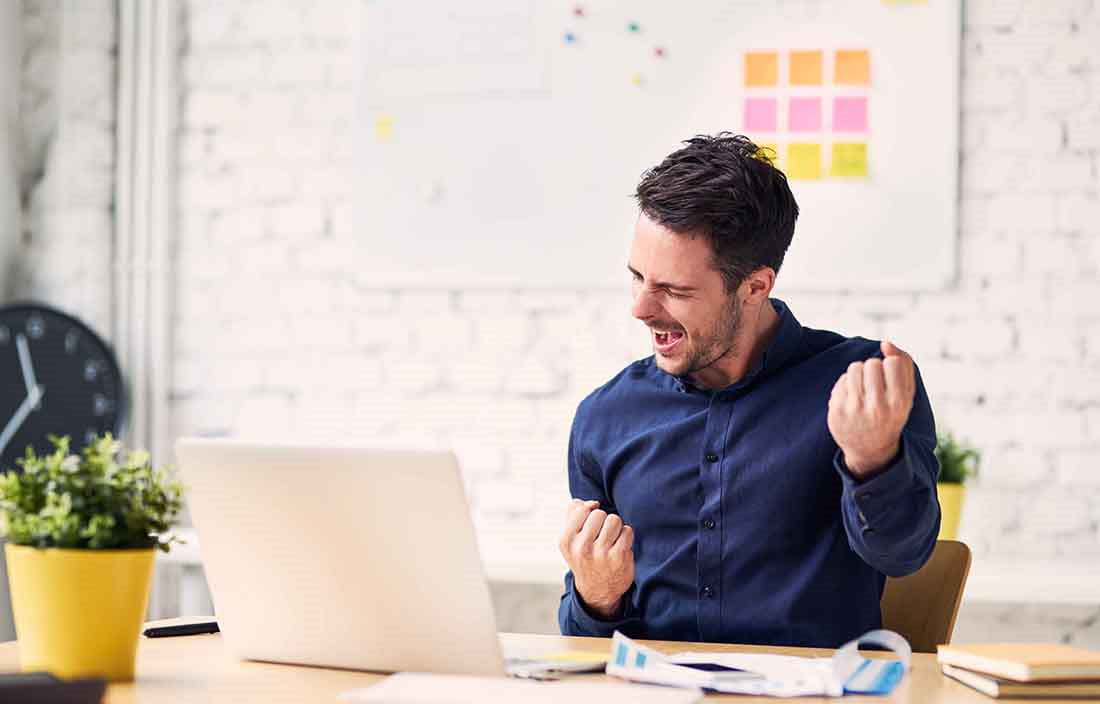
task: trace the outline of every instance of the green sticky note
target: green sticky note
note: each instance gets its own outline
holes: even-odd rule
[[[838,143],[832,144],[832,154],[830,170],[830,176],[836,178],[866,179],[868,177],[867,148],[867,143]]]

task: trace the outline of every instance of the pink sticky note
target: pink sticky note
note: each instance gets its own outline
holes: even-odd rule
[[[777,102],[775,98],[746,98],[745,103],[744,119],[746,131],[774,132],[777,128]]]
[[[791,98],[789,104],[789,131],[817,131],[821,129],[821,98],[815,97],[811,98]]]
[[[867,97],[836,97],[833,104],[833,130],[839,132],[867,132]]]

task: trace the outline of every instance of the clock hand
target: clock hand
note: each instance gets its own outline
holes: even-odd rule
[[[2,454],[8,443],[21,426],[41,397],[41,392],[39,387],[35,387],[32,392],[21,404],[6,425],[0,435],[0,454]]]
[[[17,336],[16,340],[19,358],[28,395],[33,394],[37,386],[26,336],[20,333]]]

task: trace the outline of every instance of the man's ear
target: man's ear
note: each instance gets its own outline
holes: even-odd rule
[[[739,286],[738,295],[744,305],[754,306],[763,304],[769,297],[774,287],[776,277],[776,273],[771,267],[762,267],[747,275]]]

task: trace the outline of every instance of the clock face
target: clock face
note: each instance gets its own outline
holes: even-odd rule
[[[118,364],[111,350],[92,330],[74,318],[40,304],[0,306],[0,472],[17,468],[15,460],[23,456],[28,445],[40,454],[52,450],[48,435],[70,436],[70,449],[78,451],[97,435],[110,431],[117,436],[121,428],[125,410],[124,388]]]

